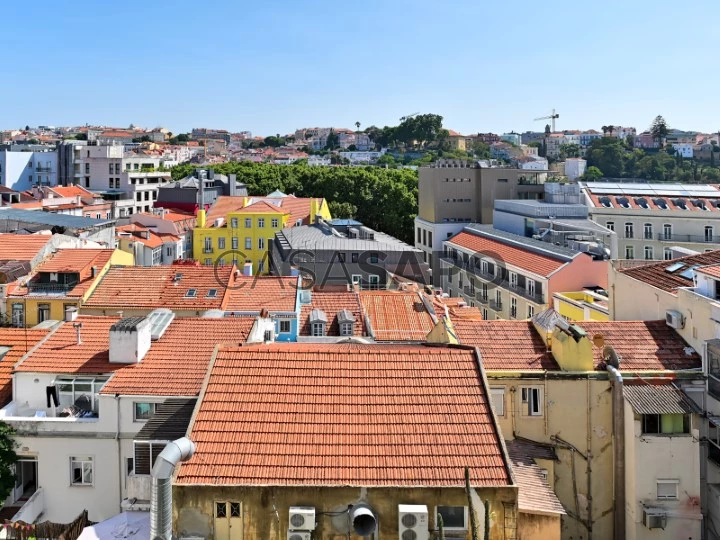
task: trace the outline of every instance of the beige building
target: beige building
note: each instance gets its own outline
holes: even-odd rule
[[[572,326],[549,309],[531,321],[455,321],[450,335],[456,335],[461,343],[477,347],[486,371],[496,416],[509,448],[516,441],[534,445],[536,460],[566,512],[562,519],[562,538],[655,538],[660,531],[648,529],[643,523],[643,509],[664,515],[665,525],[674,531],[682,530],[687,533],[683,538],[700,539],[701,514],[695,502],[699,496],[697,416],[675,424],[662,416],[668,411],[658,408],[655,424],[636,418],[632,406],[624,390],[635,384],[668,384],[669,379],[686,386],[702,379],[700,356],[686,353],[687,343],[662,321],[595,322],[587,321]],[[656,491],[658,485],[667,482],[677,487],[677,492]],[[619,371],[612,368],[613,358],[619,358]]]
[[[618,237],[620,259],[667,260],[672,258],[672,247],[679,246],[700,252],[720,248],[720,189],[714,185],[653,184],[596,182],[583,182],[581,186],[583,201],[588,207],[590,219],[616,232]]]
[[[492,224],[495,199],[538,199],[543,197],[544,191],[542,182],[543,172],[528,170],[494,167],[482,167],[464,162],[442,161],[428,167],[421,167],[419,171],[418,214],[415,220],[415,247],[420,248],[425,254],[425,260],[435,272],[439,272],[437,256],[443,249],[443,242],[453,235],[461,231],[467,223]],[[435,275],[433,279],[436,286],[440,285],[439,276]]]

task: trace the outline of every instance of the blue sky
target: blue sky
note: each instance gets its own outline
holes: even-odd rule
[[[643,130],[661,113],[672,127],[710,131],[720,130],[717,95],[720,88],[718,62],[720,14],[716,0],[697,0],[686,6],[669,0],[539,1],[517,0],[369,0],[345,3],[308,0],[257,2],[242,0],[85,2],[77,3],[37,0],[30,2],[3,2],[0,20],[0,41],[4,50],[0,81],[0,128],[16,128],[29,124],[74,125],[85,124],[165,126],[177,133],[196,127],[214,127],[265,135],[290,132],[301,126],[394,125],[401,116],[416,112],[442,114],[445,127],[464,132],[542,129],[545,122],[532,122],[555,107],[561,115],[557,129],[598,129],[602,124],[631,125]]]

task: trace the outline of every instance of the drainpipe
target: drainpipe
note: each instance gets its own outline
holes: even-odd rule
[[[172,530],[172,478],[175,467],[179,462],[189,460],[195,452],[195,445],[189,438],[183,437],[167,444],[157,458],[151,473],[152,478],[151,495],[151,527],[150,536],[151,540],[171,540]]]
[[[625,507],[626,501],[625,478],[625,446],[623,378],[619,370],[608,364],[606,368],[609,374],[612,386],[612,424],[615,447],[614,474],[615,494],[614,527],[614,538],[625,538]]]

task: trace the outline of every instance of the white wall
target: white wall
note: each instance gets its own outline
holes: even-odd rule
[[[4,150],[0,152],[0,185],[19,191],[31,188],[33,184],[38,182],[40,176],[43,182],[52,185],[57,185],[57,152],[16,152]],[[37,167],[49,168],[49,171],[38,171]]]

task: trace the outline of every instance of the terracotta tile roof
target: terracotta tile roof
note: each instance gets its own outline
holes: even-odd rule
[[[536,449],[528,449],[528,446],[536,446],[531,443],[517,440],[506,441],[506,447],[512,464],[513,472],[519,488],[518,495],[518,508],[520,512],[547,514],[566,514],[565,510],[545,478],[541,469],[535,461]],[[549,460],[557,458],[542,456]]]
[[[228,285],[232,282],[233,266],[220,267],[184,266],[126,267],[113,266],[109,269],[84,305],[88,307],[114,309],[118,308],[151,310],[164,307],[173,310],[196,310],[221,309]],[[191,297],[186,296],[189,289],[195,289],[195,296]],[[217,291],[214,297],[207,297],[210,289]],[[181,273],[179,281],[174,280]]]
[[[26,202],[14,203],[10,205],[12,208],[23,209],[27,209],[31,210],[34,209],[42,209],[42,201],[34,201],[32,202]]]
[[[295,312],[298,283],[298,277],[260,276],[237,276],[232,286],[228,288],[226,300],[223,306],[226,311],[249,312],[260,312],[263,308],[268,309],[271,313],[278,312]]]
[[[326,335],[331,336],[340,336],[340,330],[337,317],[338,313],[343,310],[348,310],[355,318],[353,330],[353,336],[367,336],[364,321],[364,313],[358,292],[312,292],[311,304],[303,304],[301,309],[299,334],[306,336],[311,335],[311,326],[309,320],[312,310],[317,309],[322,310],[327,316],[329,325],[326,330]]]
[[[220,343],[239,343],[245,341],[255,320],[251,318],[188,318],[174,319],[159,340],[153,342],[151,348],[139,364],[129,365],[116,372],[102,390],[102,394],[189,396],[194,396],[199,393],[215,348]]]
[[[658,321],[583,321],[578,323],[591,340],[595,335],[603,335],[604,343],[612,346],[621,358],[620,367],[621,371],[675,370],[698,369],[702,366],[698,352],[686,353],[687,343],[663,320]],[[597,369],[606,369],[602,359],[602,347],[594,347],[594,363]]]
[[[456,297],[443,297],[436,295],[432,295],[432,301],[435,311],[438,316],[444,314],[446,306],[451,322],[458,319],[471,320],[483,320],[480,308],[469,306],[462,298]]]
[[[501,258],[505,263],[542,276],[548,276],[566,264],[563,260],[555,259],[549,256],[535,253],[488,238],[463,231],[450,239],[448,243],[476,252],[482,252],[494,258]]]
[[[245,197],[239,196],[218,196],[212,206],[207,213],[206,219],[207,227],[219,218],[227,218],[228,213],[237,211],[243,207]]]
[[[83,198],[95,198],[100,197],[79,185],[73,185],[71,186],[58,186],[48,189],[55,194],[60,197],[74,197],[79,196]]]
[[[520,371],[531,370],[550,370],[555,371],[560,369],[551,352],[547,351],[544,340],[535,329],[530,321],[510,320],[476,321],[457,320],[453,322],[460,343],[479,347],[483,365],[487,371],[498,370]]]
[[[719,212],[720,208],[716,207],[712,204],[713,201],[718,202],[719,193],[714,198],[690,198],[661,196],[635,195],[628,194],[624,195],[604,195],[601,193],[597,194],[597,190],[593,189],[595,193],[587,193],[595,208],[607,208],[602,204],[601,199],[609,199],[613,209],[624,209],[618,199],[623,199],[627,204],[630,209],[641,210],[662,210],[655,202],[655,198],[664,200],[668,210],[696,212]],[[674,202],[678,199],[685,201],[685,208],[682,208]],[[693,204],[692,200],[699,200],[707,210]],[[644,199],[648,208],[644,208],[635,199]]]
[[[716,278],[720,279],[720,264],[715,265],[711,265],[703,267],[696,269],[696,271],[710,276]]]
[[[288,224],[292,227],[299,219],[304,224],[310,224],[311,204],[312,199],[308,198],[297,198],[293,196],[286,196],[277,198],[257,197],[252,197],[248,199],[254,205],[260,202],[265,202],[271,206],[267,211],[272,211],[272,209],[285,213],[289,213]],[[206,222],[211,225],[217,218],[227,218],[228,213],[241,211],[245,198],[237,196],[219,196],[208,212]],[[280,201],[280,207],[271,203]],[[318,206],[324,199],[318,198]],[[268,203],[263,199],[267,199],[272,202]]]
[[[391,291],[363,291],[359,294],[371,328],[367,330],[373,334],[376,341],[424,341],[427,335],[434,326],[434,322],[419,294],[415,292]]]
[[[161,234],[156,232],[150,228],[137,224],[130,224],[128,225],[116,227],[116,237],[121,238],[121,236],[117,233],[122,232],[133,233],[132,241],[139,242],[148,247],[154,249],[160,247],[165,243],[170,242],[176,242],[180,241],[180,237],[170,234]],[[148,238],[144,238],[143,236],[134,234],[134,233],[144,232],[148,231]]]
[[[265,201],[261,200],[248,205],[240,209],[236,210],[237,213],[273,213],[288,214],[288,211]]]
[[[7,234],[0,234],[0,260],[30,261],[37,256],[42,249],[51,241],[51,236],[45,235],[29,235]]]
[[[661,290],[675,294],[678,287],[693,287],[693,280],[685,278],[679,275],[692,266],[707,266],[716,264],[720,264],[720,250],[716,250],[711,252],[677,258],[670,261],[664,261],[618,270],[621,274],[625,275],[648,284]],[[681,263],[684,265],[669,273],[667,269]]]
[[[124,364],[110,364],[109,359],[108,348],[110,327],[120,319],[116,317],[81,317],[76,322],[82,322],[81,335],[82,344],[77,344],[76,330],[71,323],[64,323],[43,343],[30,355],[17,366],[16,371],[21,372],[46,372],[66,374],[96,374],[111,373],[122,368]]]
[[[0,328],[0,347],[10,347],[10,349],[4,356],[0,356],[0,406],[3,406],[12,400],[12,373],[14,366],[23,356],[23,355],[34,347],[49,334],[49,330],[42,330],[18,328]]]
[[[684,397],[682,392],[669,383],[659,384],[649,384],[645,382],[640,382],[637,384],[631,384],[629,380],[624,386],[623,395],[630,405],[636,414],[686,414],[694,412],[698,409],[692,405],[688,398]]]
[[[476,485],[501,486],[513,483],[473,350],[402,345],[365,345],[273,344],[219,349],[189,433],[198,448],[194,456],[180,467],[175,481],[179,484],[246,485],[401,486],[462,486],[465,465],[471,469],[471,481]]]

